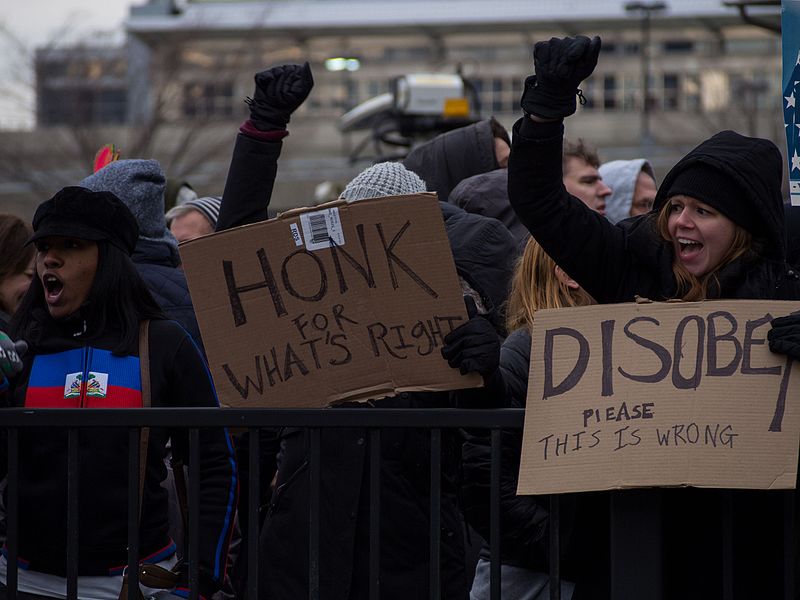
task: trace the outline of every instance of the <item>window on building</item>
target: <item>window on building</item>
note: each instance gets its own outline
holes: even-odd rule
[[[481,113],[485,110],[486,104],[483,93],[484,87],[484,83],[482,79],[476,78],[471,78],[470,81],[472,85],[475,97],[477,98],[479,105],[477,108]]]
[[[614,42],[607,42],[603,41],[601,48],[601,53],[608,55],[614,54],[618,52],[618,45]]]
[[[680,110],[680,98],[679,75],[672,73],[665,73],[663,76],[663,91],[662,104],[663,110]]]
[[[125,90],[100,90],[95,97],[96,103],[94,111],[95,122],[101,124],[119,124],[125,122],[127,98]]]
[[[690,53],[694,51],[695,45],[694,41],[684,40],[668,40],[663,43],[662,48],[664,53],[671,54],[686,53]]]
[[[501,78],[494,78],[492,81],[492,89],[491,112],[494,114],[502,112],[506,103],[503,102],[504,82]]]
[[[358,82],[348,79],[345,82],[345,101],[344,110],[350,110],[359,104]]]
[[[697,74],[686,74],[683,79],[683,93],[686,111],[696,113],[700,112],[702,107],[701,100],[701,94],[700,79]]]
[[[384,60],[389,61],[409,61],[413,62],[418,61],[426,61],[430,59],[431,55],[431,48],[426,46],[421,46],[419,47],[388,47],[384,49]]]
[[[68,69],[67,61],[47,61],[42,63],[40,68],[41,76],[45,78],[54,78],[66,76]]]
[[[742,55],[773,55],[781,51],[780,43],[781,45],[780,37],[760,39],[734,39],[727,38],[723,41],[724,47],[725,54]]]
[[[640,104],[641,88],[641,76],[636,74],[624,74],[622,77],[623,88],[622,99],[623,104],[621,108],[625,111],[636,111]]]
[[[509,112],[516,113],[520,111],[520,99],[522,95],[523,81],[520,77],[512,77],[511,82],[511,97],[509,105]]]
[[[233,106],[233,82],[199,82],[185,84],[183,90],[183,116],[190,118],[202,119],[225,118],[232,117],[234,113]]]
[[[603,78],[603,108],[606,110],[614,110],[618,107],[617,96],[617,83],[615,75],[605,75]]]
[[[447,49],[451,59],[456,60],[467,60],[490,61],[497,59],[497,49],[491,46],[454,46]]]
[[[38,99],[37,117],[40,125],[65,125],[69,126],[86,125],[112,125],[125,123],[126,113],[127,97],[125,89],[100,89],[81,87],[64,88],[60,87],[56,89],[45,89],[44,93],[40,93]]]
[[[629,55],[636,55],[640,53],[640,46],[639,42],[625,42],[622,47],[622,53]]]

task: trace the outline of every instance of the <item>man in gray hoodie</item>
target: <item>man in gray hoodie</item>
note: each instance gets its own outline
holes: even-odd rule
[[[639,158],[631,160],[617,160],[602,164],[598,170],[604,182],[611,188],[612,192],[606,199],[605,214],[609,221],[616,223],[624,219],[649,212],[652,208],[657,190],[653,168],[646,159]]]

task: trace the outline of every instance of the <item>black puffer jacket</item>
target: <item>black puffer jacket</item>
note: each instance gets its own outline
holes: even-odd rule
[[[199,329],[184,272],[178,268],[180,263],[168,246],[154,241],[145,240],[140,238],[137,242],[132,259],[139,273],[153,297],[168,317],[178,323],[187,331],[198,346],[203,350],[202,341]]]
[[[436,192],[440,201],[448,201],[449,194],[460,181],[474,175],[487,172],[498,168],[494,147],[494,140],[489,121],[485,120],[444,133],[412,150],[404,160],[403,165],[408,169],[416,173],[426,184],[428,191]]]
[[[662,183],[652,212],[614,225],[567,193],[562,182],[562,155],[563,126],[559,123],[536,124],[529,119],[522,119],[515,124],[512,151],[509,161],[509,198],[517,214],[546,252],[590,294],[601,303],[634,301],[635,294],[657,300],[677,297],[677,287],[671,268],[674,256],[671,244],[661,239],[656,230],[656,217],[677,174],[692,164],[703,163],[723,171],[742,191],[742,195],[731,199],[747,202],[758,217],[752,228],[760,252],[749,252],[717,272],[718,284],[709,286],[708,298],[797,299],[800,295],[800,276],[785,263],[785,234],[782,199],[780,190],[782,161],[778,148],[769,141],[745,137],[728,130],[717,134],[694,149],[671,170]]]

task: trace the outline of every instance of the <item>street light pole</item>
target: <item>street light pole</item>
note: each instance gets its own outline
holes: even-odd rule
[[[628,2],[623,6],[627,12],[635,12],[641,14],[641,45],[640,49],[641,63],[642,93],[642,101],[640,135],[642,145],[646,147],[652,142],[650,128],[650,103],[649,99],[650,93],[650,63],[649,58],[651,13],[667,9],[666,2],[656,1],[654,2]]]

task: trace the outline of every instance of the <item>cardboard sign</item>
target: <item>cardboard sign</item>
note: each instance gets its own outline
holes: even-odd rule
[[[768,489],[787,489],[795,486],[800,435],[800,371],[790,358],[769,352],[766,339],[772,318],[800,310],[800,302],[734,300],[696,303],[655,303],[611,305],[537,311],[532,336],[531,364],[518,494],[540,494],[657,486],[685,486]]]
[[[468,319],[439,205],[433,193],[410,196],[375,199],[352,203],[336,202],[320,207],[291,211],[275,219],[222,232],[183,244],[180,250],[217,393],[223,405],[239,407],[321,407],[347,400],[367,400],[403,391],[456,389],[480,385],[479,375],[463,377],[440,356],[443,337]]]

